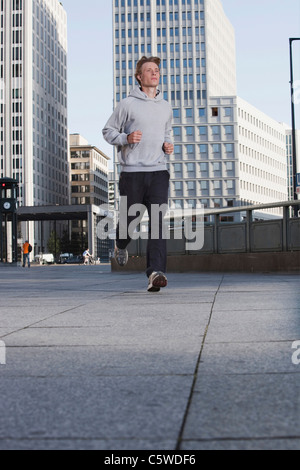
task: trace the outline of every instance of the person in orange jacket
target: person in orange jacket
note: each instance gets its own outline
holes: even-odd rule
[[[31,244],[30,246],[28,239],[23,245],[23,268],[25,268],[26,264],[26,262],[27,260],[28,268],[30,268],[30,260]]]

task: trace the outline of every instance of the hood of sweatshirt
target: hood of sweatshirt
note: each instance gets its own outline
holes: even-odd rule
[[[163,96],[160,90],[158,88],[157,90],[157,94],[155,98],[151,98],[138,86],[137,86],[130,92],[129,97],[131,97],[147,101],[159,102],[163,100]]]

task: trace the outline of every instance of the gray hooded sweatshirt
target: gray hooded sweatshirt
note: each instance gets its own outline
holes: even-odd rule
[[[166,164],[166,157],[164,153],[163,146],[164,142],[172,143],[171,135],[172,133],[172,109],[169,103],[163,99],[162,93],[158,92],[157,96],[153,99],[150,98],[137,86],[130,94],[128,98],[124,99],[117,107],[103,130],[104,139],[110,144],[118,147],[118,157],[123,172],[141,172],[162,171],[167,169]],[[128,144],[127,136],[135,131],[142,131],[142,139],[140,143],[136,144]]]

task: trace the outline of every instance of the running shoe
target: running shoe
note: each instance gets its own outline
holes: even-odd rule
[[[127,249],[119,249],[117,246],[115,249],[115,256],[114,254],[115,259],[119,266],[123,267],[126,266],[129,256],[128,258],[128,253]]]
[[[148,292],[159,292],[161,288],[163,288],[167,287],[168,283],[167,279],[164,273],[160,272],[154,272],[150,275],[149,279]]]

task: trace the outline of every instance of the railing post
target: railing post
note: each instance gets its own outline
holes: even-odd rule
[[[215,214],[214,217],[215,217],[214,222],[214,251],[217,255],[219,252],[219,234],[218,230],[219,224],[220,215],[219,214]]]
[[[246,249],[247,253],[251,253],[252,252],[251,241],[251,226],[253,219],[252,214],[252,210],[247,210],[246,225]]]
[[[283,243],[283,251],[286,252],[288,251],[288,225],[290,208],[287,206],[285,207],[283,207],[283,233],[282,237]]]

